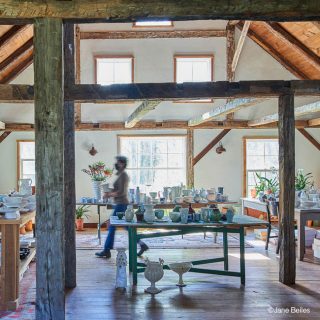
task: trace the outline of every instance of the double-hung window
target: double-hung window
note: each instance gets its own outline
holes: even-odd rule
[[[119,136],[119,153],[128,157],[128,165],[127,170],[130,177],[130,187],[145,186],[149,186],[152,190],[157,191],[161,190],[165,186],[173,186],[182,184],[186,185],[186,136]]]
[[[18,179],[30,179],[32,180],[32,184],[34,187],[35,183],[35,145],[34,141],[17,141],[17,160],[18,164],[17,165],[18,171],[17,175]]]
[[[133,60],[134,60],[132,56],[95,56],[96,79],[96,83],[102,85],[120,84],[133,83],[134,81],[134,65]]]
[[[251,189],[254,189],[257,181],[257,173],[263,177],[265,177],[269,179],[277,176],[279,168],[279,147],[277,138],[263,138],[245,137],[243,141],[244,141],[244,193],[243,191],[244,196],[249,196]]]
[[[174,56],[174,80],[176,83],[193,82],[208,82],[213,81],[213,63],[214,61],[213,56],[206,55],[202,56]],[[213,99],[202,99],[200,100],[188,100],[191,102],[211,102]]]

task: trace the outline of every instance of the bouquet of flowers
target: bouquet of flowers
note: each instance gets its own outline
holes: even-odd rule
[[[90,176],[92,181],[99,181],[103,182],[107,180],[106,179],[112,176],[113,170],[113,169],[106,167],[105,163],[100,161],[99,162],[93,163],[94,164],[88,166],[89,169],[82,169],[82,171]]]

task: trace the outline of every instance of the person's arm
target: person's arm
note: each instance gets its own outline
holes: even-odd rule
[[[112,192],[106,193],[105,194],[106,197],[117,197],[125,195],[127,191],[128,182],[128,178],[127,174],[122,174],[119,178],[117,183],[119,187],[117,190]]]

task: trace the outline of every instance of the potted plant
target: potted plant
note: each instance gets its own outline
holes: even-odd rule
[[[298,193],[300,194],[302,190],[305,190],[312,187],[314,184],[312,173],[303,174],[303,169],[298,169],[295,178],[295,190],[300,192]]]
[[[88,218],[88,215],[85,213],[89,212],[89,206],[87,205],[80,205],[76,210],[76,227],[77,231],[83,231],[84,229],[84,217]]]
[[[105,163],[100,161],[88,166],[88,169],[82,169],[82,172],[88,174],[91,178],[93,189],[94,195],[94,197],[98,202],[101,198],[101,184],[106,181],[107,178],[111,177],[112,173],[113,173],[113,169],[106,167]]]

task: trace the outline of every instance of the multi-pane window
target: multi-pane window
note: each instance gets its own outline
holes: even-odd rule
[[[148,21],[138,21],[133,24],[134,27],[169,27],[173,26],[173,22],[168,20],[164,20],[158,21],[160,20],[156,20],[152,21],[150,20]]]
[[[179,83],[188,82],[204,82],[213,81],[213,56],[196,56],[198,57],[190,56],[174,56],[175,73],[174,71],[175,82]],[[199,100],[190,100],[193,102],[197,101],[204,102],[208,102],[213,101],[210,99],[203,99]]]
[[[124,57],[106,57],[108,56],[99,57],[95,57],[96,69],[96,83],[102,85],[120,84],[133,83],[133,57],[128,56]]]
[[[143,186],[150,186],[150,189],[156,191],[162,190],[163,186],[173,186],[182,184],[186,184],[186,136],[119,136],[120,154],[124,155],[128,157],[128,166],[127,170],[130,177],[130,187]]]
[[[245,155],[246,159],[245,160],[246,168],[245,166],[246,196],[250,195],[250,190],[254,188],[256,184],[257,180],[256,172],[260,175],[269,179],[277,176],[279,167],[279,152],[278,139],[274,138],[244,138]]]
[[[35,145],[34,141],[17,141],[18,155],[18,179],[30,179],[32,180],[32,184],[34,187],[35,183]]]

